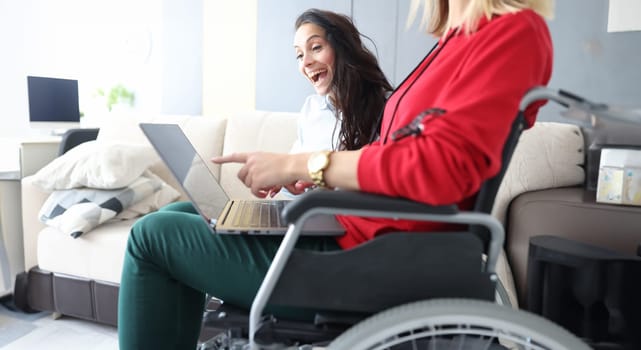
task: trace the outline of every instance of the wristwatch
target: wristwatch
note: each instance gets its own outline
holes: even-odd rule
[[[309,158],[307,163],[308,169],[309,174],[314,184],[319,187],[327,187],[324,179],[324,170],[329,166],[330,160],[330,155],[333,151],[319,151],[311,154]]]

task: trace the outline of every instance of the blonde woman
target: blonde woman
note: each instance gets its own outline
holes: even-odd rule
[[[549,15],[548,1],[523,0],[434,0],[422,2],[425,23],[428,32],[440,38],[437,45],[391,95],[384,109],[379,140],[356,150],[289,154],[243,153],[212,159],[217,163],[236,162],[245,163],[237,175],[258,197],[265,197],[269,189],[279,186],[287,186],[301,180],[321,186],[336,187],[405,198],[434,205],[457,203],[463,209],[469,209],[482,183],[497,173],[500,167],[502,149],[522,96],[532,86],[548,84],[552,70],[552,43],[543,15]],[[214,235],[202,230],[202,222],[176,224],[170,215],[148,215],[134,224],[127,247],[120,289],[119,312],[120,349],[152,348],[157,349],[193,348],[196,344],[206,292],[221,298],[227,303],[248,308],[277,250],[280,239],[273,237]],[[329,250],[348,249],[387,232],[439,230],[449,229],[442,224],[424,223],[403,220],[369,219],[342,216],[339,220],[346,230],[346,234],[336,239],[329,237],[302,237],[297,244],[297,249]],[[271,309],[274,314],[288,318],[311,319],[313,312]],[[531,125],[535,119],[538,105],[527,110],[527,121]]]

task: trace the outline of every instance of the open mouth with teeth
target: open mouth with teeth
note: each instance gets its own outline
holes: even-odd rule
[[[308,77],[316,87],[318,85],[326,78],[327,74],[327,70],[325,69],[321,69],[323,70],[319,70],[313,71],[308,73]]]

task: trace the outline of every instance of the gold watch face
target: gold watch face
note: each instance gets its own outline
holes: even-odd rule
[[[322,170],[327,166],[329,162],[329,158],[327,152],[316,152],[311,155],[308,161],[308,171],[311,172],[318,172]]]
[[[326,151],[316,152],[311,154],[308,160],[308,167],[309,175],[312,181],[316,186],[321,187],[325,187],[326,185],[323,174],[324,169],[329,165],[329,154],[332,152]]]

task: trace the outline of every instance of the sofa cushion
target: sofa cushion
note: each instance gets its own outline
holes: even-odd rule
[[[90,234],[85,236],[81,239],[72,239],[67,235],[54,228],[47,227],[40,231],[37,240],[37,263],[41,269],[58,273],[90,279],[116,283],[120,282],[123,260],[130,229],[135,220],[112,221],[98,227]]]

